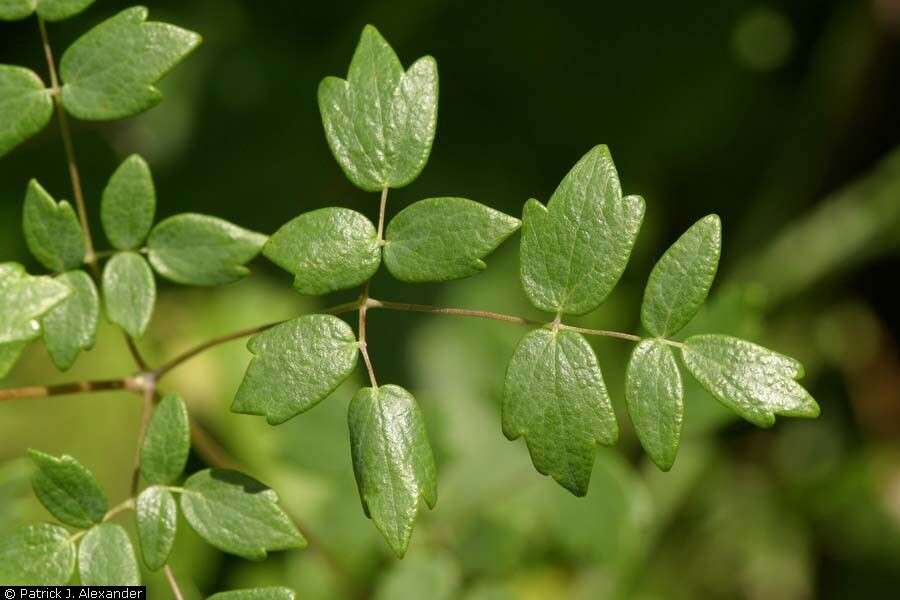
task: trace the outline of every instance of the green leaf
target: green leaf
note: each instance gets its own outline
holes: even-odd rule
[[[66,109],[76,117],[88,120],[109,120],[127,117],[151,108],[161,100],[161,93],[153,85],[199,45],[201,38],[198,34],[164,23],[146,22],[148,11],[143,7],[134,7],[125,10],[98,25],[78,39],[62,56],[60,72],[63,83],[61,99]]]
[[[358,356],[358,343],[351,328],[339,318],[329,315],[307,315],[278,325],[251,338],[248,343],[248,348],[254,357],[238,390],[231,408],[233,412],[265,416],[270,424],[279,424],[311,408],[330,394],[353,372]]]
[[[263,587],[265,588],[245,589],[217,593],[209,597],[208,600],[294,600],[295,593],[292,589],[284,587]]]
[[[394,51],[374,27],[368,24],[364,29],[350,66],[347,81],[333,76],[325,78],[319,86],[318,100],[327,139],[335,157],[349,179],[357,186],[367,191],[380,191],[385,188],[406,186],[416,178],[428,160],[435,132],[437,119],[438,76],[436,63],[430,55],[419,59],[405,73]]]
[[[126,159],[113,174],[102,194],[101,207],[101,219],[106,236],[114,248],[125,250],[138,248],[146,238],[153,223],[156,206],[155,188],[149,167],[142,157],[135,154]]]
[[[474,275],[487,267],[482,259],[493,251],[520,226],[520,221],[481,204],[462,198],[445,197],[427,199],[414,203],[397,214],[388,224],[384,252],[385,264],[392,275],[403,281],[412,282],[445,281]]]
[[[103,271],[102,288],[107,316],[110,321],[120,326],[132,337],[139,338],[143,335],[152,317],[156,296],[156,284],[152,271],[144,258],[135,252],[123,252],[115,255],[107,263]]]
[[[166,563],[170,554],[175,540],[177,524],[177,509],[175,500],[171,492],[164,487],[156,486],[151,486],[142,491],[137,500],[136,509],[137,528],[141,551],[144,561],[148,568],[155,571],[163,567]]]
[[[535,468],[542,474],[551,476],[562,486],[577,496],[583,496],[587,493],[598,444],[613,445],[618,437],[617,423],[595,354],[585,338],[580,333],[539,329],[526,334],[518,345],[507,370],[502,407],[502,423],[504,435],[511,441],[524,436]]]
[[[100,310],[99,295],[91,277],[82,270],[65,272],[55,279],[72,289],[73,294],[50,310],[42,319],[43,336],[49,355],[58,369],[65,371],[72,366],[80,352],[92,348],[95,342]]]
[[[132,545],[125,530],[119,525],[111,523],[104,523],[91,528],[81,541],[78,560],[81,586],[113,586],[140,585],[140,571]]]
[[[106,497],[92,473],[71,456],[63,455],[59,458],[31,449],[27,452],[38,468],[32,479],[32,487],[38,499],[48,511],[65,524],[80,528],[87,528],[102,521],[108,507]]]
[[[796,381],[804,375],[803,367],[798,361],[744,340],[724,335],[697,335],[687,339],[682,350],[682,356],[686,366],[699,383],[719,401],[747,420],[761,427],[768,427],[774,424],[776,415],[813,418],[819,415],[819,406],[806,390]]]
[[[712,213],[694,224],[667,250],[654,267],[649,277],[644,296],[641,313],[642,324],[653,335],[659,337],[670,336],[684,327],[696,314],[705,301],[716,274],[721,249],[721,224],[718,216]]]
[[[640,442],[654,463],[664,471],[670,470],[674,463],[680,442],[683,418],[683,390],[681,376],[671,348],[661,340],[650,339],[641,341],[631,355],[626,374],[626,398],[628,411]]]
[[[149,259],[155,270],[161,275],[175,282],[190,285],[216,285],[234,282],[246,276],[250,272],[244,265],[257,256],[267,240],[266,236],[237,226],[219,218],[191,213],[185,213],[165,219],[154,227],[148,239]]]
[[[72,290],[67,286],[49,277],[36,277],[28,275],[20,264],[9,263],[0,263],[0,344],[32,340],[40,335],[41,329],[37,319],[45,314],[55,306],[72,294]],[[11,352],[17,351],[13,345]]]
[[[353,467],[364,511],[372,520],[397,556],[402,558],[408,547],[421,496],[429,508],[433,508],[437,499],[437,484],[435,463],[425,427],[424,418],[413,396],[403,388],[391,384],[375,388],[361,388],[350,402],[348,417]]]
[[[330,207],[305,213],[288,222],[273,235],[263,249],[263,254],[270,260],[295,276],[294,286],[301,294],[318,295],[349,288],[362,284],[372,277],[380,265],[381,255],[377,232],[371,221],[358,212],[346,208]]]
[[[58,205],[36,180],[32,179],[29,183],[24,204],[23,221],[23,228],[29,250],[44,266],[53,271],[60,272],[79,267],[84,262],[86,243],[85,238],[75,212],[68,202],[62,200]]]
[[[170,484],[180,477],[186,464],[190,447],[190,430],[188,412],[184,402],[175,394],[168,394],[155,408],[148,426],[140,454],[140,470],[145,480],[152,484]]]
[[[41,18],[47,21],[59,21],[74,16],[93,4],[94,0],[0,0],[0,20],[18,20],[26,18],[36,11]]]
[[[599,306],[616,285],[626,266],[644,215],[644,199],[638,196],[623,197],[617,173],[608,149],[604,144],[593,148],[577,163],[561,182],[546,207],[534,199],[527,201],[524,211],[521,250],[521,277],[525,291],[533,305],[542,310],[563,314],[584,314]]]
[[[289,518],[277,504],[278,498],[275,492],[252,478],[234,471],[214,469],[201,471],[193,475],[185,482],[180,504],[186,519],[193,529],[210,544],[224,551],[252,560],[263,560],[269,551],[292,549],[306,547],[306,541]]]
[[[46,88],[38,75],[27,69],[15,66],[0,65],[0,158],[6,154],[21,143],[41,131],[47,124],[52,116],[53,106],[50,90]],[[0,17],[3,16],[4,0],[0,0]]]
[[[0,537],[0,585],[63,585],[68,582],[75,568],[76,552],[75,546],[68,531],[59,525],[43,523],[26,526]]]
[[[19,359],[26,346],[28,345],[29,341],[18,341],[0,344],[0,379],[4,378]]]

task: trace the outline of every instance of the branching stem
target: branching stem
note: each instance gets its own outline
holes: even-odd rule
[[[50,44],[46,26],[43,18],[38,15],[37,19],[41,36],[43,48],[50,76],[52,95],[58,118],[60,131],[67,159],[68,170],[71,182],[73,195],[80,222],[85,233],[85,244],[86,248],[85,261],[90,267],[95,275],[99,277],[99,272],[82,189],[81,179],[75,156],[74,147],[66,113],[61,101],[61,89],[54,58]]]
[[[76,382],[43,386],[34,386],[5,389],[0,389],[0,401],[33,398],[39,398],[51,396],[90,393],[108,391],[126,390],[138,393],[142,391],[142,384],[137,378],[130,377],[120,379],[100,380]]]

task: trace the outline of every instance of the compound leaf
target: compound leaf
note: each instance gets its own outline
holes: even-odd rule
[[[254,356],[232,404],[232,412],[265,416],[270,424],[279,424],[311,408],[335,390],[352,372],[356,364],[359,348],[352,329],[342,320],[330,315],[307,315],[278,325],[251,338],[247,347]]]
[[[76,550],[70,534],[67,530],[57,524],[41,523],[22,527],[0,538],[0,585],[63,585],[67,583],[75,569]]]
[[[156,284],[152,271],[144,258],[135,252],[121,252],[112,257],[107,263],[103,272],[102,286],[107,316],[110,321],[122,327],[131,337],[138,338],[142,336],[151,320],[156,298]]]
[[[102,521],[107,509],[107,500],[94,475],[74,458],[66,454],[59,458],[31,449],[27,452],[38,468],[32,479],[32,487],[38,499],[48,511],[65,524],[80,528],[87,528]]]
[[[267,587],[261,588],[246,589],[222,592],[214,594],[207,599],[209,600],[294,600],[296,594],[292,589],[284,587]]]
[[[114,172],[102,194],[101,207],[101,219],[106,236],[113,247],[122,250],[136,249],[145,240],[153,223],[156,206],[155,188],[149,167],[142,157],[132,154]]]
[[[52,116],[53,106],[50,90],[46,88],[38,75],[27,69],[15,66],[0,65],[0,158],[18,145],[39,132],[46,126]],[[4,14],[4,0],[0,0],[0,19]]]
[[[330,207],[305,213],[290,221],[273,234],[263,249],[263,254],[270,260],[295,276],[294,286],[301,294],[319,295],[360,285],[372,277],[380,265],[381,255],[377,232],[370,220],[358,212],[346,208]]]
[[[669,336],[679,331],[693,318],[705,301],[717,270],[721,244],[721,224],[718,216],[714,214],[705,217],[694,224],[666,251],[654,267],[649,277],[644,296],[641,313],[642,324],[653,335],[659,337]]]
[[[541,310],[564,314],[583,314],[598,307],[616,285],[626,266],[644,215],[644,200],[638,196],[622,197],[619,179],[608,148],[603,144],[587,152],[564,178],[545,207],[534,198],[526,203],[523,215],[523,229],[521,247],[521,276],[524,288],[532,304]]]
[[[267,556],[267,552],[306,547],[306,541],[278,504],[278,498],[275,492],[254,479],[235,471],[213,469],[201,471],[191,476],[185,483],[180,502],[182,510],[189,524],[205,540],[221,550],[252,560],[262,560]]]
[[[79,267],[84,262],[86,241],[74,209],[68,202],[62,201],[57,204],[38,182],[32,179],[29,183],[24,204],[23,219],[23,228],[27,244],[31,252],[44,266],[53,271],[60,272]]]
[[[60,21],[76,15],[91,5],[96,0],[0,0],[0,20],[18,20],[26,18],[36,11],[41,18],[47,21]]]
[[[185,213],[165,219],[154,227],[148,239],[149,259],[155,270],[161,275],[175,282],[190,285],[216,285],[234,282],[246,276],[250,272],[245,264],[257,256],[267,240],[266,236],[237,226],[216,217],[191,213]]]
[[[421,496],[430,509],[434,507],[437,499],[436,469],[422,414],[413,396],[403,388],[391,384],[375,388],[361,388],[350,402],[348,417],[353,467],[364,511],[373,521],[397,556],[402,558],[408,547]]]
[[[112,523],[102,523],[90,529],[81,541],[78,558],[81,586],[135,586],[140,585],[140,571],[133,547],[126,532],[120,525]]]
[[[22,266],[16,263],[0,263],[0,344],[32,340],[41,334],[39,318],[72,294],[72,290],[67,286],[49,277],[43,276],[36,277],[28,275]],[[13,354],[22,350],[13,344],[7,351]]]
[[[682,348],[682,357],[687,368],[702,386],[719,401],[747,420],[761,427],[768,427],[774,424],[776,415],[813,418],[818,416],[820,411],[818,404],[796,380],[803,377],[803,366],[797,361],[747,341],[728,336],[711,334],[689,337]]]
[[[398,213],[388,224],[384,252],[385,264],[392,275],[404,282],[445,281],[474,275],[486,267],[482,259],[494,250],[521,225],[519,220],[471,200],[461,198],[446,197],[426,199],[413,204]]]
[[[628,411],[640,442],[654,463],[664,471],[670,470],[674,463],[680,442],[683,417],[683,387],[680,373],[671,348],[660,340],[649,339],[641,341],[633,352],[629,361],[626,376],[626,399]]]
[[[158,570],[166,564],[174,543],[177,529],[177,509],[175,499],[169,490],[160,486],[151,486],[142,491],[137,499],[136,508],[137,529],[142,556],[147,567],[152,570]]]
[[[367,191],[379,191],[388,187],[401,187],[415,180],[427,161],[436,129],[438,85],[437,66],[433,58],[427,56],[418,60],[405,73],[394,51],[374,27],[368,24],[364,29],[350,65],[347,80],[334,77],[326,77],[319,86],[318,100],[327,139],[335,157],[349,179],[357,186]]]
[[[583,496],[587,493],[598,444],[613,445],[618,437],[617,423],[595,354],[585,338],[580,333],[540,329],[528,333],[519,343],[507,369],[502,406],[502,423],[504,435],[511,441],[524,436],[535,468],[542,474],[551,476],[562,486],[577,496]]]
[[[127,117],[151,108],[161,100],[161,93],[153,86],[200,43],[201,38],[198,34],[164,23],[146,22],[148,11],[143,7],[133,7],[125,10],[101,23],[79,38],[62,56],[60,72],[63,83],[61,99],[66,109],[76,117],[88,120],[109,120]]]
[[[77,270],[60,274],[56,280],[71,288],[72,294],[49,311],[42,319],[43,336],[49,355],[58,369],[65,371],[72,366],[80,352],[92,348],[95,342],[100,310],[99,294],[91,277],[83,271]]]
[[[169,484],[179,478],[185,466],[190,448],[190,428],[187,408],[181,398],[174,394],[169,394],[156,406],[151,417],[140,453],[140,470],[145,480],[152,484]]]

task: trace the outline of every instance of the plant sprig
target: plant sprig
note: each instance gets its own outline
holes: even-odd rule
[[[643,197],[623,194],[610,149],[600,144],[586,153],[562,180],[546,205],[532,198],[525,204],[521,220],[464,197],[449,196],[421,199],[391,217],[388,208],[389,190],[411,184],[427,164],[438,123],[438,69],[432,56],[421,57],[406,70],[383,36],[371,25],[364,29],[345,79],[327,76],[319,86],[318,99],[328,145],[349,181],[378,198],[376,220],[341,206],[301,213],[269,237],[207,215],[185,213],[155,223],[156,194],[150,166],[136,154],[124,160],[111,176],[100,201],[100,220],[111,249],[95,249],[66,115],[98,120],[123,118],[148,109],[162,99],[154,84],[199,44],[199,35],[168,24],[148,22],[146,8],[130,8],[93,28],[64,53],[58,75],[44,22],[80,13],[92,0],[35,0],[27,10],[15,3],[0,4],[0,19],[20,19],[36,12],[52,85],[22,67],[0,66],[0,156],[46,127],[56,107],[70,173],[75,209],[32,181],[26,193],[23,227],[29,249],[52,274],[31,276],[15,263],[0,264],[0,375],[5,376],[27,344],[42,337],[56,366],[65,371],[94,343],[101,303],[109,320],[124,330],[137,371],[118,379],[0,390],[0,400],[125,390],[143,398],[144,410],[136,448],[131,497],[108,511],[106,498],[90,471],[71,457],[30,452],[39,469],[33,483],[38,499],[64,525],[28,525],[0,543],[0,583],[66,583],[80,554],[80,581],[103,585],[139,582],[140,570],[130,538],[111,518],[134,509],[140,554],[148,570],[163,570],[176,598],[182,595],[169,564],[179,510],[197,533],[215,547],[248,559],[264,559],[268,552],[306,546],[300,527],[280,507],[276,493],[246,474],[216,467],[181,479],[190,447],[202,451],[186,406],[179,395],[163,394],[158,385],[167,374],[216,345],[247,337],[251,360],[232,404],[232,412],[263,416],[276,426],[322,403],[361,363],[370,384],[356,392],[347,412],[352,464],[364,510],[399,558],[406,553],[421,502],[434,509],[437,499],[437,468],[421,409],[410,391],[379,379],[366,328],[371,311],[390,310],[493,320],[530,328],[518,343],[505,375],[500,429],[511,441],[523,437],[535,468],[578,496],[586,495],[598,445],[614,445],[620,428],[589,336],[611,337],[636,344],[626,371],[626,406],[637,436],[653,462],[668,471],[676,461],[683,421],[682,365],[712,396],[754,424],[771,427],[776,415],[816,417],[820,407],[797,381],[804,374],[799,362],[750,342],[712,333],[678,337],[706,300],[718,268],[722,227],[716,214],[701,218],[663,254],[649,276],[640,313],[645,334],[585,328],[567,323],[567,318],[596,310],[612,292],[627,266],[647,208]],[[293,275],[295,291],[310,296],[359,287],[358,300],[312,314],[229,333],[203,343],[154,368],[146,364],[136,344],[153,320],[157,275],[183,285],[220,286],[248,276],[247,264],[260,254]],[[535,319],[477,309],[432,306],[377,299],[370,282],[383,263],[390,275],[405,282],[441,282],[479,274],[488,255],[521,228],[521,282],[526,296],[547,317]],[[219,599],[294,597],[285,587],[217,593]],[[92,556],[115,556],[115,560],[93,561]]]

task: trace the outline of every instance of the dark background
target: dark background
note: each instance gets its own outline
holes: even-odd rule
[[[808,386],[823,408],[819,421],[782,421],[766,432],[734,420],[698,388],[689,388],[685,441],[674,471],[662,475],[646,465],[621,404],[621,379],[629,348],[616,341],[596,344],[624,436],[616,450],[601,449],[589,498],[575,501],[532,470],[522,443],[507,443],[500,434],[498,401],[504,366],[521,331],[494,324],[379,313],[372,317],[370,349],[381,379],[411,388],[424,407],[439,460],[441,498],[435,511],[422,517],[408,559],[397,564],[362,515],[351,479],[343,412],[353,384],[317,409],[276,429],[226,410],[248,358],[240,342],[205,357],[167,381],[236,459],[278,491],[318,542],[309,551],[278,554],[259,566],[222,556],[199,544],[185,526],[180,533],[176,571],[203,591],[259,582],[288,583],[307,598],[376,593],[385,598],[888,598],[900,587],[900,362],[896,284],[900,235],[900,3],[895,0],[620,2],[308,2],[203,0],[148,2],[152,17],[195,30],[206,38],[200,49],[160,84],[165,101],[144,115],[112,124],[74,122],[75,143],[98,246],[104,248],[97,209],[100,193],[119,161],[136,151],[149,160],[157,184],[159,218],[183,211],[210,213],[268,234],[301,212],[327,205],[350,206],[375,218],[378,198],[354,188],[343,176],[324,139],[316,101],[317,84],[325,75],[344,75],[363,24],[375,23],[406,65],[425,53],[438,60],[441,89],[438,132],[429,164],[413,185],[390,193],[389,214],[424,196],[465,196],[518,216],[527,197],[546,201],[566,171],[595,143],[609,144],[626,192],[645,196],[648,214],[630,265],[616,294],[584,323],[634,331],[644,280],[657,257],[690,223],[713,211],[724,218],[723,259],[711,306],[691,328],[740,334],[804,360]],[[20,484],[25,467],[17,460],[28,446],[73,454],[95,470],[114,495],[124,496],[139,407],[129,398],[106,394],[0,405],[0,456],[10,460],[1,477],[2,528],[45,516]],[[290,292],[290,277],[261,259],[246,282],[219,289],[190,289],[162,283],[159,308],[142,347],[157,362],[207,337],[319,306]],[[57,198],[71,197],[56,123],[0,161],[0,255],[38,272],[19,230],[25,185],[34,176]],[[535,314],[517,286],[516,237],[493,256],[484,275],[443,285],[405,286],[380,273],[372,284],[375,297]],[[118,336],[104,329],[97,346],[68,375],[55,374],[38,344],[3,385],[123,373],[129,366]],[[0,61],[46,73],[36,23],[0,23]],[[129,4],[100,0],[82,15],[49,28],[57,58],[79,34]],[[322,306],[351,297],[354,292],[322,300]]]

